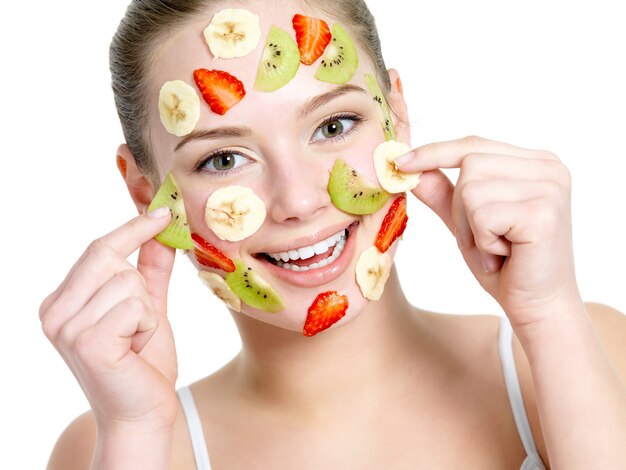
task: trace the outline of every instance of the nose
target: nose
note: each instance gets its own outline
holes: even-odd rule
[[[319,216],[328,208],[331,202],[327,189],[329,174],[329,169],[323,166],[323,162],[309,156],[281,158],[272,168],[271,195],[271,201],[268,207],[268,216],[278,223],[306,221]]]

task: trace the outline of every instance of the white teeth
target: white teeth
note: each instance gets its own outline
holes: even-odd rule
[[[345,246],[346,242],[346,238],[341,238],[339,242],[335,246],[333,252],[331,256],[317,263],[314,263],[309,266],[299,266],[294,264],[278,262],[277,265],[282,268],[291,270],[297,272],[303,272],[318,268],[324,267],[330,264],[336,260],[341,254]]]
[[[299,257],[303,260],[305,260],[311,258],[315,255],[314,248],[311,246],[306,246],[308,247],[304,247],[297,250],[298,252]]]
[[[269,256],[277,261],[281,260],[286,263],[290,260],[295,260],[299,259],[306,260],[316,255],[323,254],[342,240],[345,240],[346,235],[345,230],[343,230],[311,246],[307,246],[283,252],[273,253],[265,253]]]

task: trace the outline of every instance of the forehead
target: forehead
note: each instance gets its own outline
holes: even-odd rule
[[[256,75],[267,34],[273,25],[286,31],[295,39],[292,21],[294,15],[298,13],[322,19],[331,27],[338,21],[322,11],[305,7],[299,2],[272,1],[268,2],[238,2],[232,5],[227,2],[196,16],[193,20],[178,28],[160,43],[151,72],[150,82],[150,117],[153,137],[170,148],[180,139],[164,132],[159,122],[157,102],[160,88],[165,82],[172,80],[182,80],[194,87],[193,71],[201,68],[223,70],[234,76],[244,84],[246,95],[243,100],[232,108],[223,116],[212,113],[208,106],[200,99],[200,118],[197,128],[207,128],[223,125],[231,125],[249,120],[261,110],[267,113],[282,115],[293,113],[295,108],[312,96],[332,90],[338,86],[317,80],[314,76],[319,66],[319,60],[309,66],[301,64],[295,76],[288,84],[273,92],[262,92],[254,90]],[[225,8],[245,8],[259,17],[261,37],[254,51],[243,57],[228,59],[214,58],[204,38],[204,32],[215,13]],[[365,88],[364,73],[374,70],[369,59],[350,30],[346,28],[357,48],[359,67],[350,82]]]

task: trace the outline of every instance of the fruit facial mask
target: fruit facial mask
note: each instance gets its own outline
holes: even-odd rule
[[[208,199],[205,208],[205,221],[207,225],[220,239],[234,242],[243,240],[257,231],[264,222],[266,215],[266,207],[262,200],[252,192],[250,188],[239,186],[228,186],[214,191]]]
[[[233,58],[245,56],[253,51],[256,47],[260,39],[261,32],[259,24],[259,17],[248,10],[242,9],[224,9],[214,15],[210,23],[204,31],[204,36],[208,46],[215,58]]]
[[[241,312],[241,301],[230,288],[224,279],[218,274],[205,271],[200,271],[199,276],[211,291],[230,308],[238,312]]]
[[[167,81],[160,89],[158,104],[160,119],[163,125],[168,132],[179,137],[187,135],[193,131],[199,119],[200,114],[199,99],[194,89],[182,80]]]
[[[288,83],[295,76],[300,64],[300,56],[297,44],[294,41],[289,33],[273,25],[268,34],[258,68],[254,89],[259,91],[270,92],[277,90]]]
[[[379,182],[384,189],[391,193],[400,193],[412,190],[419,182],[420,173],[405,173],[398,170],[394,160],[398,157],[407,153],[412,149],[409,146],[400,142],[391,140],[381,143],[375,150],[373,156],[374,166]]]
[[[246,93],[243,83],[235,77],[227,72],[219,70],[198,69],[193,72],[194,80],[204,99],[214,113],[223,115],[233,106],[243,99]]]
[[[174,248],[183,249],[193,249],[193,243],[187,221],[183,198],[179,190],[176,182],[171,172],[168,172],[157,193],[148,208],[148,212],[161,207],[169,207],[172,216],[170,224],[160,233],[155,238],[163,244]]]
[[[226,274],[226,282],[228,286],[236,295],[240,299],[251,307],[270,313],[277,313],[284,309],[284,302],[278,293],[257,273],[237,259],[235,262],[236,271]]]
[[[365,79],[368,89],[376,104],[386,141],[396,140],[395,130],[393,124],[391,113],[384,95],[374,75],[370,74],[365,74]]]
[[[339,24],[335,23],[332,28],[332,39],[325,51],[315,76],[319,80],[336,84],[344,84],[351,80],[358,67],[358,56],[356,48],[352,40],[343,27]]]
[[[304,336],[313,336],[320,332],[325,330],[345,316],[348,306],[348,298],[344,295],[340,295],[335,291],[320,293],[309,307],[303,330]]]
[[[328,185],[328,190],[331,200],[336,207],[351,214],[371,214],[382,208],[386,203],[390,195],[381,188],[370,183],[354,169],[350,167],[342,160],[337,159],[332,169]]]

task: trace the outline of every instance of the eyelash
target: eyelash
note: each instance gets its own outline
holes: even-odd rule
[[[325,126],[335,121],[348,120],[352,121],[351,127],[335,137],[319,139],[323,142],[337,142],[344,141],[346,137],[356,130],[359,124],[364,121],[364,118],[356,114],[350,113],[340,113],[327,117],[324,121],[318,125],[312,138],[310,143],[317,143],[313,139],[318,132]],[[248,160],[251,160],[241,153],[237,151],[229,149],[221,149],[208,155],[199,162],[194,169],[194,172],[199,173],[203,172],[218,176],[229,176],[238,171],[241,165],[229,170],[211,170],[206,167],[214,158],[225,156],[238,156]]]
[[[332,122],[337,121],[344,119],[352,120],[352,126],[341,134],[337,136],[330,138],[320,139],[324,142],[335,142],[344,141],[348,135],[349,135],[358,128],[359,124],[364,121],[363,117],[356,114],[350,113],[340,113],[327,117],[316,129],[314,135],[311,139],[311,141],[316,134],[325,126]]]

